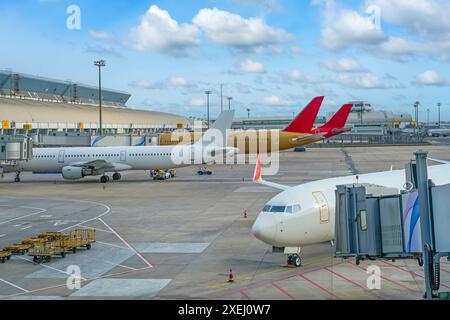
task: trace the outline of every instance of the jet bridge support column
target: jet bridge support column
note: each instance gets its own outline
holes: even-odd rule
[[[428,180],[427,167],[427,152],[420,150],[414,153],[416,157],[416,165],[417,187],[419,200],[420,220],[424,267],[424,270],[426,289],[425,299],[437,299],[441,298],[448,299],[448,294],[442,296],[434,293],[439,290],[440,274],[440,259],[443,254],[436,252],[433,225],[433,215],[431,211],[430,198],[430,187],[432,187],[432,181]]]

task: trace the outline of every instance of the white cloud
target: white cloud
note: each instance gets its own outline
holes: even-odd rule
[[[322,64],[328,69],[332,71],[339,72],[359,72],[364,70],[364,68],[356,61],[352,59],[343,58],[336,61],[327,61]]]
[[[153,82],[145,80],[140,80],[134,81],[130,83],[130,86],[144,89],[149,90],[161,90],[173,87],[179,87],[186,88],[195,87],[195,84],[191,84],[189,81],[182,77],[178,76],[173,76],[175,77],[171,77],[164,80]]]
[[[282,99],[277,96],[273,95],[272,96],[266,97],[263,100],[262,98],[261,104],[269,106],[289,106],[293,105],[293,102],[291,101]]]
[[[380,12],[380,26],[374,23],[373,19],[364,13],[361,14],[353,10],[341,9],[334,0],[313,0],[312,3],[318,5],[324,5],[324,21],[321,42],[324,47],[333,50],[342,50],[352,48],[359,48],[373,54],[394,60],[401,61],[408,57],[416,55],[431,55],[446,60],[450,60],[450,20],[447,16],[450,11],[450,1],[443,0],[365,0],[365,7],[378,7]],[[408,36],[391,36],[383,31],[383,23],[399,26],[399,31]]]
[[[296,69],[293,69],[288,75],[284,77],[286,81],[291,81],[301,83],[314,84],[323,82],[327,81],[325,79],[310,75],[303,74],[300,70]]]
[[[450,80],[441,78],[441,77],[436,71],[432,70],[428,70],[424,72],[417,75],[416,78],[417,82],[422,85],[431,86],[450,86]]]
[[[181,87],[185,87],[189,86],[189,83],[185,78],[181,77],[172,77],[168,79],[168,83],[173,86]]]
[[[188,49],[200,45],[200,40],[199,38],[200,32],[195,25],[184,23],[180,24],[175,20],[171,18],[170,14],[166,11],[161,9],[153,4],[141,19],[140,25],[131,29],[128,38],[128,43],[134,48],[141,51],[150,50],[173,55],[178,56],[186,54]]]
[[[250,18],[246,19],[237,14],[235,14],[215,8],[211,9],[206,8],[199,11],[193,20],[194,24],[204,31],[207,36],[215,42],[225,46],[242,49],[255,49],[263,47],[267,47],[286,42],[292,39],[292,35],[281,29],[274,28],[266,24],[266,22],[259,18]]]
[[[450,2],[446,0],[370,0],[370,3],[381,8],[382,19],[388,22],[405,27],[409,31],[420,36],[440,37],[442,35],[448,35],[448,31],[450,28],[450,21],[448,18],[448,12],[450,12]]]
[[[258,62],[253,61],[249,59],[246,59],[240,63],[239,68],[240,71],[246,73],[264,73],[265,71],[264,65]]]
[[[337,76],[336,81],[341,84],[348,87],[363,89],[373,89],[390,88],[390,86],[377,76],[371,73],[355,74],[351,74],[345,73],[347,74],[341,74]]]
[[[99,32],[91,30],[90,32],[89,30],[89,35],[93,38],[97,40],[108,41],[112,41],[115,39],[114,35],[111,34],[106,32]]]
[[[191,99],[189,103],[191,106],[195,106],[199,107],[200,106],[204,106],[206,105],[206,101],[204,99],[198,98],[193,98],[195,99]]]
[[[387,39],[384,33],[374,25],[370,19],[361,15],[354,11],[348,10],[342,10],[337,13],[331,12],[327,12],[326,24],[322,32],[322,38],[321,42],[324,47],[338,50],[350,47],[356,45],[376,45],[381,43]]]

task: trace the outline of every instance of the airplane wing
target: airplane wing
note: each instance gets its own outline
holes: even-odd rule
[[[256,183],[271,187],[277,189],[282,190],[286,190],[290,188],[290,186],[283,185],[263,180],[262,177],[262,166],[261,164],[262,160],[262,156],[260,153],[256,164],[253,178],[253,182]]]
[[[301,137],[297,137],[290,139],[294,142],[298,142],[296,143],[307,141],[317,141],[322,139],[325,137],[326,133],[322,132],[320,133],[312,134]]]
[[[427,159],[429,160],[443,164],[450,164],[450,161],[442,160],[431,158],[428,157]]]
[[[98,159],[100,160],[95,160],[84,162],[78,162],[69,164],[72,166],[87,168],[98,172],[117,171],[122,171],[132,169],[132,167],[128,165],[119,163],[107,162],[109,161]]]

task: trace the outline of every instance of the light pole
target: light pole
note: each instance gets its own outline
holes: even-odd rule
[[[97,60],[99,61],[94,61],[94,65],[98,67],[99,73],[99,123],[99,128],[100,136],[104,135],[103,134],[102,125],[102,98],[101,79],[101,68],[105,66],[106,66],[106,64],[105,60]]]
[[[207,127],[209,130],[210,124],[210,108],[209,97],[212,92],[209,90],[207,90],[208,91],[205,91],[206,96],[207,94]]]
[[[416,101],[414,105],[415,111],[415,118],[416,122],[415,129],[417,134],[417,138],[419,136],[419,132],[418,128],[419,122],[418,115],[419,101]]]
[[[247,108],[248,118],[249,120],[250,116],[250,113],[251,109],[249,108]]]
[[[221,101],[221,112],[223,112],[223,84],[220,84]]]
[[[428,107],[427,110],[427,127],[429,127],[429,120],[430,116],[429,118],[430,113],[430,109]]]
[[[231,110],[231,100],[234,98],[230,97],[227,97],[228,101],[229,110]]]
[[[440,101],[438,104],[437,102],[438,110],[438,128],[442,127],[441,126],[441,116],[440,111],[441,105]]]

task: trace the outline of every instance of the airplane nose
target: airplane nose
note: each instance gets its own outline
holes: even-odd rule
[[[253,224],[251,232],[256,238],[266,243],[271,245],[275,242],[276,238],[277,228],[277,224],[274,216],[270,214],[264,213],[260,213],[254,224]]]

